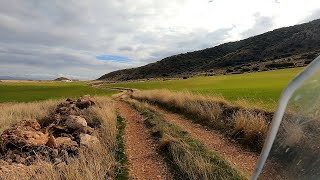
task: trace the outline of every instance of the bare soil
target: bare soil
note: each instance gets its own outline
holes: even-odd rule
[[[172,178],[166,165],[163,158],[159,155],[156,149],[156,145],[152,141],[146,128],[143,123],[144,117],[140,115],[137,111],[133,109],[127,104],[123,102],[117,101],[117,109],[121,116],[124,120],[126,125],[124,132],[123,138],[125,143],[125,154],[127,155],[128,161],[129,176],[133,179],[172,179]]]

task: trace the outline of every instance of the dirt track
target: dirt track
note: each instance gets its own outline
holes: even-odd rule
[[[162,115],[165,120],[178,126],[190,134],[192,138],[196,139],[202,143],[208,148],[217,152],[227,160],[231,164],[236,168],[240,170],[245,174],[248,179],[250,178],[254,170],[256,164],[258,160],[259,154],[247,151],[235,143],[231,142],[218,132],[212,131],[214,130],[209,130],[202,126],[191,122],[192,121],[185,118],[180,115],[173,113],[167,111],[155,106],[150,105],[151,108]],[[275,180],[277,179],[281,180],[286,179],[296,179],[290,175],[278,170],[283,168],[277,164],[271,163],[267,161],[263,172],[260,174],[259,179]]]
[[[121,117],[123,117],[126,125],[123,136],[125,144],[125,152],[128,158],[128,162],[129,176],[134,179],[172,179],[170,174],[161,156],[156,152],[156,146],[149,137],[147,130],[143,123],[143,117],[138,112],[131,108],[128,104],[121,102],[117,102],[117,109]]]
[[[145,179],[146,171],[148,171],[149,177],[152,177],[160,179],[171,178],[160,156],[155,151],[155,146],[147,137],[146,130],[142,122],[142,118],[136,111],[132,109],[126,104],[121,102],[118,105],[120,113],[122,111],[121,116],[125,118],[126,125],[129,126],[125,131],[125,140],[127,148],[126,152],[129,157],[129,162],[132,161],[129,165],[130,173],[133,177]],[[217,131],[209,130],[202,126],[194,123],[178,114],[172,113],[152,105],[150,107],[161,114],[167,121],[180,127],[191,135],[190,136],[204,144],[207,148],[215,151],[226,159],[231,164],[236,168],[240,170],[249,178],[252,174],[259,156],[258,154],[244,150],[243,148],[227,139]],[[267,170],[260,175],[260,179],[293,179],[286,175],[277,171],[279,167],[278,165],[267,162],[266,167]],[[122,93],[116,98],[120,99],[129,97],[129,96],[132,91],[122,90]],[[137,159],[133,157],[142,157],[146,160],[143,162],[139,162],[142,158]],[[148,165],[154,164],[154,162],[160,162],[159,164],[153,167]],[[146,165],[151,171],[142,168],[140,167]],[[143,156],[144,153],[151,153],[150,156]],[[158,169],[159,171],[152,172],[152,170]],[[142,166],[140,163],[146,164]],[[159,176],[154,174],[162,174]]]
[[[204,127],[193,123],[189,120],[187,120],[179,115],[165,111],[155,106],[151,106],[154,110],[163,115],[164,119],[172,123],[177,125],[184,130],[190,134],[193,138],[198,140],[210,149],[216,151],[223,156],[230,163],[237,168],[243,171],[248,178],[252,173],[255,165],[258,158],[257,155],[251,152],[247,152],[242,149],[236,145],[232,144],[227,140],[220,134],[214,131],[205,129]]]

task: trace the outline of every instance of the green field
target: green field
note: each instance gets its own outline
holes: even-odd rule
[[[84,82],[45,82],[47,81],[39,82],[32,81],[28,82],[24,81],[20,82],[15,81],[9,82],[11,81],[2,81],[0,84],[0,102],[24,102],[39,101],[48,99],[67,98],[77,97],[88,94],[93,95],[111,95],[117,92],[113,91],[98,89],[89,86]]]
[[[251,102],[261,104],[266,107],[275,107],[278,98],[282,90],[289,81],[304,68],[293,68],[291,69],[275,70],[271,71],[259,72],[242,74],[226,75],[220,76],[198,77],[181,80],[155,81],[135,82],[123,83],[109,84],[106,86],[132,88],[141,90],[162,89],[166,89],[178,91],[185,91],[185,90],[206,95],[215,96],[221,95],[228,100],[233,101],[241,99],[245,99]]]

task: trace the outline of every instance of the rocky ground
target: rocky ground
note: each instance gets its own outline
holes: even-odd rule
[[[53,112],[43,119],[39,120],[31,119],[23,119],[18,123],[8,129],[4,130],[0,136],[0,175],[21,169],[28,169],[27,166],[37,166],[41,162],[45,162],[54,166],[62,166],[68,163],[69,160],[77,157],[80,149],[93,146],[100,143],[97,137],[93,135],[94,129],[99,127],[99,124],[87,121],[83,115],[88,108],[95,105],[88,95],[75,100],[68,99],[64,102],[60,103]]]

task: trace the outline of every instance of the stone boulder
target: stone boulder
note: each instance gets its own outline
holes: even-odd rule
[[[10,128],[6,130],[1,134],[0,139],[2,149],[6,149],[8,145],[12,145],[20,147],[27,146],[44,145],[47,143],[48,139],[48,133],[46,133],[39,131],[40,127],[39,123],[35,120],[24,120]]]
[[[65,124],[68,128],[73,129],[82,129],[87,127],[87,123],[85,119],[83,117],[79,116],[70,115],[66,120]]]
[[[80,109],[86,109],[91,106],[96,104],[91,100],[91,99],[90,95],[87,95],[83,96],[77,100],[76,104],[76,108],[77,107]]]
[[[57,148],[57,146],[56,141],[54,136],[50,135],[46,144],[48,146],[52,148]]]
[[[80,134],[80,145],[88,147],[93,147],[91,146],[99,145],[100,143],[99,139],[97,137],[87,134]]]
[[[86,109],[91,106],[91,101],[87,100],[78,100],[76,103],[76,107],[78,107],[80,109]]]
[[[76,146],[78,145],[77,142],[76,142],[72,140],[70,139],[72,138],[66,137],[59,137],[55,139],[56,145],[57,147],[66,146]]]

